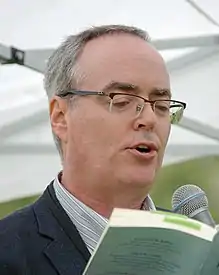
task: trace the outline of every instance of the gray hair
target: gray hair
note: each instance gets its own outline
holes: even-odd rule
[[[46,91],[49,100],[55,95],[59,95],[63,92],[71,89],[75,89],[83,77],[77,64],[78,59],[81,54],[86,43],[94,39],[105,35],[118,34],[123,33],[133,35],[138,37],[148,42],[150,41],[148,33],[141,29],[132,26],[118,25],[104,25],[102,26],[93,27],[81,32],[76,35],[72,35],[68,36],[66,40],[54,51],[48,60],[47,65],[45,72],[44,79],[44,87]],[[63,153],[61,143],[61,139],[53,133],[54,140],[59,153],[62,160],[63,160]]]

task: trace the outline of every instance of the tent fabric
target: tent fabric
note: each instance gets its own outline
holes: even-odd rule
[[[26,0],[17,1],[5,0],[0,3],[0,18],[5,23],[0,25],[0,45],[11,46],[24,50],[45,50],[57,47],[67,35],[73,34],[88,27],[101,24],[123,24],[134,25],[148,31],[152,39],[164,48],[159,51],[167,63],[170,73],[173,98],[187,102],[188,106],[185,112],[185,118],[179,126],[173,126],[163,165],[167,165],[197,157],[211,155],[219,155],[219,118],[218,105],[219,99],[218,86],[219,64],[219,28],[217,24],[219,20],[219,2],[215,0],[186,1],[182,0],[140,0],[136,1],[128,0],[87,1],[53,0],[31,2]],[[2,183],[0,185],[0,201],[41,192],[61,167],[58,155],[54,145],[49,124],[47,99],[43,86],[43,74],[21,65],[15,64],[0,65],[0,93],[1,97],[0,112],[1,117],[0,126],[0,175]],[[190,43],[190,47],[182,47],[179,45],[186,45]]]

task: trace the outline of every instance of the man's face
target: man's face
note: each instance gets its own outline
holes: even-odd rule
[[[150,186],[154,180],[157,170],[161,165],[170,130],[170,120],[168,116],[164,117],[155,114],[151,108],[150,104],[146,104],[142,112],[138,117],[130,115],[130,112],[110,112],[109,107],[110,99],[106,97],[96,96],[81,96],[77,98],[74,105],[69,107],[65,116],[66,124],[66,128],[62,132],[60,136],[63,141],[65,150],[65,158],[68,165],[77,168],[83,173],[92,178],[98,177],[102,178],[101,186],[107,190],[111,188],[118,191],[131,186],[150,188]],[[160,89],[170,90],[169,77],[165,65],[161,57],[153,48],[140,38],[131,35],[121,34],[117,35],[107,35],[93,40],[86,45],[82,54],[79,59],[79,66],[85,75],[85,77],[77,89],[88,91],[101,91],[108,87],[113,83],[120,83],[136,88],[112,88],[107,91],[114,92],[129,93],[133,94],[137,93],[144,98],[152,100],[159,99],[168,99],[167,96],[160,95],[156,91]],[[156,150],[148,154],[141,153],[133,148],[140,144],[152,146]],[[111,186],[105,186],[109,181],[112,182]]]

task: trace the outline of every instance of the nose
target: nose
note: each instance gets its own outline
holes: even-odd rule
[[[145,103],[141,108],[141,110],[138,115],[136,119],[135,120],[134,125],[134,129],[137,130],[141,128],[144,128],[149,131],[153,130],[157,122],[157,118],[153,110],[153,108],[150,103]]]

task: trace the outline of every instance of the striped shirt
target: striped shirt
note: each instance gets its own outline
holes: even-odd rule
[[[64,187],[60,182],[58,175],[54,180],[53,185],[57,199],[69,217],[76,227],[78,231],[86,245],[90,253],[92,253],[96,246],[107,224],[108,220],[80,201],[68,191]],[[148,195],[142,205],[142,209],[147,210],[155,210],[155,206],[153,202]]]

